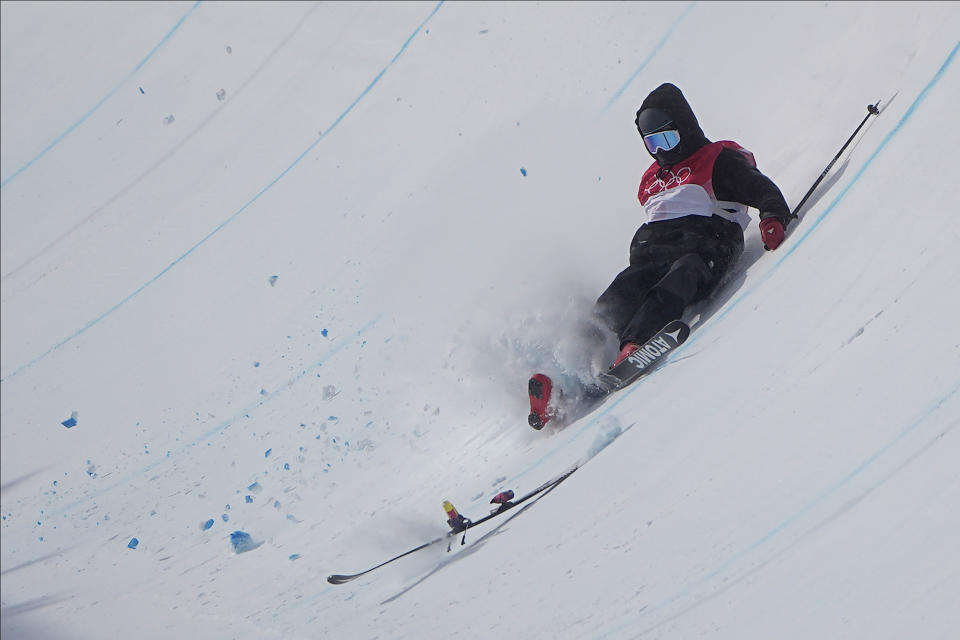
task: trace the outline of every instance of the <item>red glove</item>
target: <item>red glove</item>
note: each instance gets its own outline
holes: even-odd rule
[[[761,237],[766,250],[775,250],[783,241],[785,232],[783,224],[776,217],[769,217],[760,221],[759,225],[761,233]]]

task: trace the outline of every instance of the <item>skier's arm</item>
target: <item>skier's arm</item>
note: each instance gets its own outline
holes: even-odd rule
[[[714,166],[713,179],[714,193],[717,199],[742,203],[759,210],[761,221],[770,217],[776,217],[785,228],[790,219],[790,210],[780,190],[773,181],[753,166],[744,155],[732,149],[725,148],[720,153]]]

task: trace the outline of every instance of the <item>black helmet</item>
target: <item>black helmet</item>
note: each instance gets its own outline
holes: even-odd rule
[[[635,121],[638,130],[641,135],[646,135],[665,130],[677,128],[671,116],[664,111],[654,108],[643,109],[638,111]]]

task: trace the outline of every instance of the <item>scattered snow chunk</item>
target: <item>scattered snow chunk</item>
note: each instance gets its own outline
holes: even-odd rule
[[[255,549],[261,545],[261,542],[255,542],[249,534],[243,531],[238,530],[230,534],[230,540],[234,550],[237,554],[242,553]]]

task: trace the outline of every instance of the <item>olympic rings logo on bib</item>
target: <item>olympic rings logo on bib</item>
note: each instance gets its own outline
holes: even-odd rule
[[[648,196],[653,195],[682,184],[690,178],[692,172],[689,167],[683,167],[675,173],[669,169],[663,169],[657,173],[655,178],[648,187],[646,187],[645,192]]]

